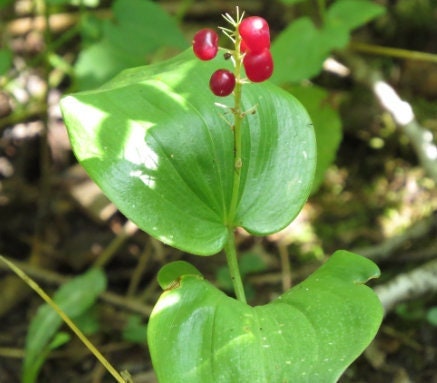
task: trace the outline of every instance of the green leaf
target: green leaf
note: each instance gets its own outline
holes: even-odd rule
[[[317,74],[320,70],[329,49],[324,46],[319,44],[320,33],[309,18],[303,17],[293,22],[284,30],[279,34],[273,42],[271,49],[275,64],[272,80],[276,83],[297,82],[303,79],[309,78]]]
[[[238,260],[240,272],[243,277],[249,274],[254,273],[258,273],[262,271],[265,271],[267,266],[266,263],[259,254],[250,252],[248,252],[241,255]]]
[[[4,8],[5,7],[14,1],[12,0],[0,0],[0,9]]]
[[[96,333],[100,330],[99,313],[96,306],[92,306],[87,310],[82,313],[78,316],[75,317],[75,324],[84,334],[88,336],[92,335]]]
[[[2,76],[6,74],[11,67],[12,63],[12,52],[8,49],[0,49],[0,76]]]
[[[152,313],[148,328],[148,341],[154,367],[160,383],[170,383],[236,382],[243,383],[262,382],[325,383],[336,382],[342,373],[373,339],[382,320],[383,310],[377,296],[363,283],[379,275],[379,269],[370,260],[345,251],[337,251],[328,262],[304,281],[267,305],[251,307],[227,296],[206,281],[192,276],[182,277],[179,287],[163,293]]]
[[[277,83],[297,82],[317,75],[322,69],[323,63],[328,56],[332,49],[344,47],[347,43],[348,39],[348,33],[345,28],[328,26],[318,29],[309,18],[303,17],[293,22],[283,31],[278,36],[274,41],[272,45],[272,52],[275,63],[275,67],[272,80]]]
[[[178,282],[181,276],[186,275],[197,275],[201,276],[200,271],[190,263],[183,261],[176,261],[162,267],[158,273],[157,278],[159,284],[162,289],[169,289],[173,285]]]
[[[429,323],[434,326],[437,327],[437,306],[433,306],[435,307],[430,308],[428,312],[427,313],[426,318]]]
[[[326,17],[327,18],[326,23],[333,24],[341,25],[349,30],[352,30],[365,24],[375,18],[385,13],[385,8],[382,6],[371,1],[365,0],[341,0],[333,3],[328,9]]]
[[[120,71],[130,66],[137,66],[145,63],[142,59],[125,55],[114,47],[110,43],[106,38],[104,40],[92,45],[81,52],[75,66],[75,69],[77,85],[80,89],[87,89],[99,86]]]
[[[317,28],[309,18],[303,17],[293,22],[284,30],[278,36],[272,43],[272,52],[275,62],[275,69],[272,77],[273,81],[280,84],[297,82],[316,76],[321,70],[324,62],[333,49],[344,49],[349,42],[351,30],[362,25],[384,13],[385,8],[367,0],[342,0],[334,3],[327,11],[324,23],[321,28]]]
[[[242,171],[239,203],[236,216],[232,222],[228,222],[234,175],[233,136],[229,121],[233,116],[228,110],[215,106],[216,102],[232,104],[232,97],[218,98],[210,92],[208,85],[211,74],[219,67],[230,67],[230,63],[221,57],[207,63],[197,60],[190,49],[173,59],[154,65],[127,70],[96,91],[84,92],[64,98],[61,105],[73,148],[78,159],[93,179],[122,212],[146,232],[170,245],[195,254],[210,255],[220,251],[227,239],[229,225],[241,226],[253,234],[263,235],[275,232],[288,225],[300,210],[310,192],[315,166],[315,140],[309,117],[300,103],[285,91],[268,83],[244,85],[242,105],[245,111],[256,105],[256,113],[247,115],[242,125]]]
[[[185,49],[188,44],[174,20],[156,3],[143,0],[116,0],[112,8],[115,20],[111,21],[106,20],[103,24],[102,39],[86,48],[80,54],[76,66],[77,84],[80,89],[89,89],[100,85],[115,75],[123,69],[134,66],[144,65],[150,55],[158,50],[165,48]]]
[[[113,11],[118,23],[109,23],[105,25],[104,33],[114,47],[128,55],[135,56],[144,56],[153,51],[163,46],[185,49],[188,45],[186,40],[181,33],[175,21],[165,12],[161,6],[151,1],[137,0],[117,0],[113,6]]]
[[[315,176],[313,184],[313,193],[317,190],[324,178],[325,172],[335,159],[338,148],[342,138],[342,129],[340,116],[336,110],[330,106],[328,98],[329,96],[328,92],[317,86],[295,86],[290,88],[290,92],[302,103],[308,112],[313,123],[316,135],[317,149],[317,164]]]
[[[142,317],[137,315],[133,315],[128,318],[127,323],[124,329],[122,334],[124,340],[135,343],[145,344],[147,337],[147,325],[142,322]]]
[[[307,0],[281,0],[281,2],[287,5],[297,4],[298,3],[306,1]]]
[[[26,351],[23,369],[22,383],[31,383],[35,381],[41,365],[48,354],[48,346],[62,324],[62,320],[56,312],[48,305],[44,304],[38,310],[35,316],[31,321],[26,339]],[[62,286],[55,294],[53,299],[64,312],[72,319],[78,316],[87,310],[95,301],[99,294],[105,290],[106,286],[106,279],[104,273],[99,269],[92,269],[84,274],[73,279]],[[40,355],[44,355],[43,359]]]

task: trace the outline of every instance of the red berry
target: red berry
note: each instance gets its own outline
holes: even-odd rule
[[[255,53],[251,51],[247,52],[244,57],[243,62],[247,77],[253,82],[262,82],[270,78],[273,72],[273,59],[271,54],[268,49],[264,49],[261,53]]]
[[[242,53],[246,53],[248,50],[247,44],[246,44],[245,40],[241,40],[240,47],[240,52]]]
[[[234,90],[236,82],[234,74],[228,70],[224,69],[219,69],[212,74],[209,85],[212,92],[216,95],[222,97],[228,96]]]
[[[213,59],[217,55],[218,49],[218,42],[219,36],[214,30],[206,28],[199,31],[194,35],[192,44],[195,55],[200,59],[205,61]]]
[[[256,16],[252,16],[244,19],[239,26],[239,32],[247,47],[251,51],[255,53],[259,53],[266,49],[270,49],[270,33],[268,24],[266,20],[260,17]]]

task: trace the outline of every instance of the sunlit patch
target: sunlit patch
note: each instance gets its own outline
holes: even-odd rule
[[[431,160],[436,160],[437,158],[437,147],[434,143],[434,138],[432,132],[428,131],[424,131],[423,133],[423,137],[424,145],[423,143],[425,155]]]
[[[392,87],[383,81],[377,81],[374,86],[374,90],[384,107],[391,112],[395,121],[401,125],[406,125],[410,123],[414,120],[414,116],[413,111],[411,105],[407,102],[401,100]]]
[[[72,138],[79,142],[86,143],[90,143],[85,145],[76,145],[75,150],[77,157],[83,160],[94,157],[101,157],[105,155],[105,148],[95,145],[96,141],[94,138],[95,132],[95,128],[101,126],[102,122],[109,118],[109,113],[106,112],[86,102],[82,102],[72,96],[69,96],[62,100],[63,109],[77,111],[74,113],[68,113],[69,125],[82,125],[85,121],[87,129],[75,130],[71,131],[76,135]]]
[[[135,171],[131,171],[129,175],[132,177],[140,179],[145,185],[151,189],[154,189],[155,187],[155,178],[149,175],[145,174],[140,170],[133,170]]]
[[[336,60],[330,57],[324,61],[323,66],[324,70],[331,72],[341,77],[346,77],[350,75],[350,69],[345,66]]]
[[[180,300],[180,295],[177,293],[174,293],[167,295],[162,299],[160,299],[157,303],[154,308],[153,313],[154,316],[158,315],[161,311],[171,308],[172,306],[177,304]]]
[[[154,125],[151,123],[144,123],[140,124],[133,124],[131,127],[131,131],[129,137],[129,141],[125,147],[130,149],[125,151],[124,155],[125,159],[139,167],[132,171],[128,174],[132,177],[140,179],[147,187],[154,189],[156,185],[156,179],[153,173],[157,171],[159,163],[159,158],[156,152],[149,146],[145,140],[147,129]]]

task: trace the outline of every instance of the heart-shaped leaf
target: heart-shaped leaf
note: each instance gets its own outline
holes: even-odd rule
[[[202,63],[189,50],[171,60],[154,65],[127,70],[98,90],[76,94],[62,100],[61,105],[75,154],[89,174],[121,211],[142,229],[166,243],[192,253],[203,255],[211,255],[221,250],[226,242],[230,227],[242,226],[251,233],[263,235],[278,231],[290,223],[300,210],[310,192],[315,166],[315,140],[310,120],[305,110],[295,98],[281,89],[269,83],[244,85],[242,104],[246,111],[256,105],[256,113],[245,116],[242,128],[242,172],[238,207],[234,219],[230,222],[229,209],[233,188],[234,166],[232,120],[233,116],[229,109],[214,105],[219,101],[232,106],[233,98],[217,98],[208,89],[209,76],[219,67],[230,67],[230,63],[222,58]]]
[[[342,129],[341,120],[338,112],[329,104],[329,93],[322,88],[313,85],[309,86],[294,86],[289,89],[292,94],[303,104],[312,119],[316,136],[317,146],[317,166],[311,192],[315,193],[318,189],[324,178],[326,171],[335,159],[337,150],[342,138]]]
[[[337,251],[328,262],[304,281],[267,305],[252,307],[229,297],[196,274],[180,276],[174,288],[163,293],[152,313],[148,328],[148,341],[154,367],[160,383],[177,383],[232,382],[247,383],[282,382],[305,383],[321,382],[326,383],[335,382],[350,363],[361,353],[374,337],[382,319],[382,307],[376,295],[364,283],[369,279],[379,275],[379,268],[370,260],[345,251]]]

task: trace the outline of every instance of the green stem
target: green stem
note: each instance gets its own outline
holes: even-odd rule
[[[235,240],[234,231],[231,227],[228,230],[228,238],[224,248],[227,260],[228,266],[236,297],[240,302],[247,303],[241,276],[239,269],[238,261],[237,257]]]
[[[241,138],[242,121],[245,115],[241,109],[242,88],[243,82],[241,77],[242,69],[242,56],[240,52],[241,37],[238,31],[238,25],[235,25],[235,49],[233,53],[233,57],[235,64],[234,74],[236,79],[236,85],[234,91],[234,105],[233,110],[234,119],[232,128],[234,141],[234,163],[233,186],[232,195],[227,218],[228,236],[227,241],[224,248],[236,298],[241,302],[246,303],[246,299],[238,262],[235,240],[234,230],[237,225],[236,220],[237,211],[240,193],[241,175],[241,169],[243,165],[242,156],[242,136]],[[237,6],[237,23],[241,22]]]
[[[437,62],[437,54],[427,53],[428,52],[414,51],[397,48],[387,47],[369,44],[357,42],[352,42],[349,44],[349,48],[355,51],[372,54],[406,59],[411,60],[416,60],[432,62]]]
[[[322,24],[324,24],[325,20],[326,10],[326,0],[317,0],[319,16]]]
[[[238,34],[236,37],[236,48],[234,56],[235,62],[236,64],[235,69],[236,85],[234,91],[234,106],[233,110],[234,118],[233,132],[234,136],[234,165],[233,188],[231,202],[228,217],[228,224],[230,227],[234,226],[234,222],[238,205],[241,179],[242,157],[242,150],[241,127],[244,116],[241,110],[242,84],[241,75],[241,67],[242,61],[240,51],[241,38]]]
[[[66,314],[45,292],[38,284],[20,269],[16,265],[0,255],[0,261],[4,262],[7,266],[31,288],[51,307],[52,307],[67,325],[99,361],[114,378],[119,383],[126,383],[130,381],[121,375],[109,362],[103,355],[88,339]]]

